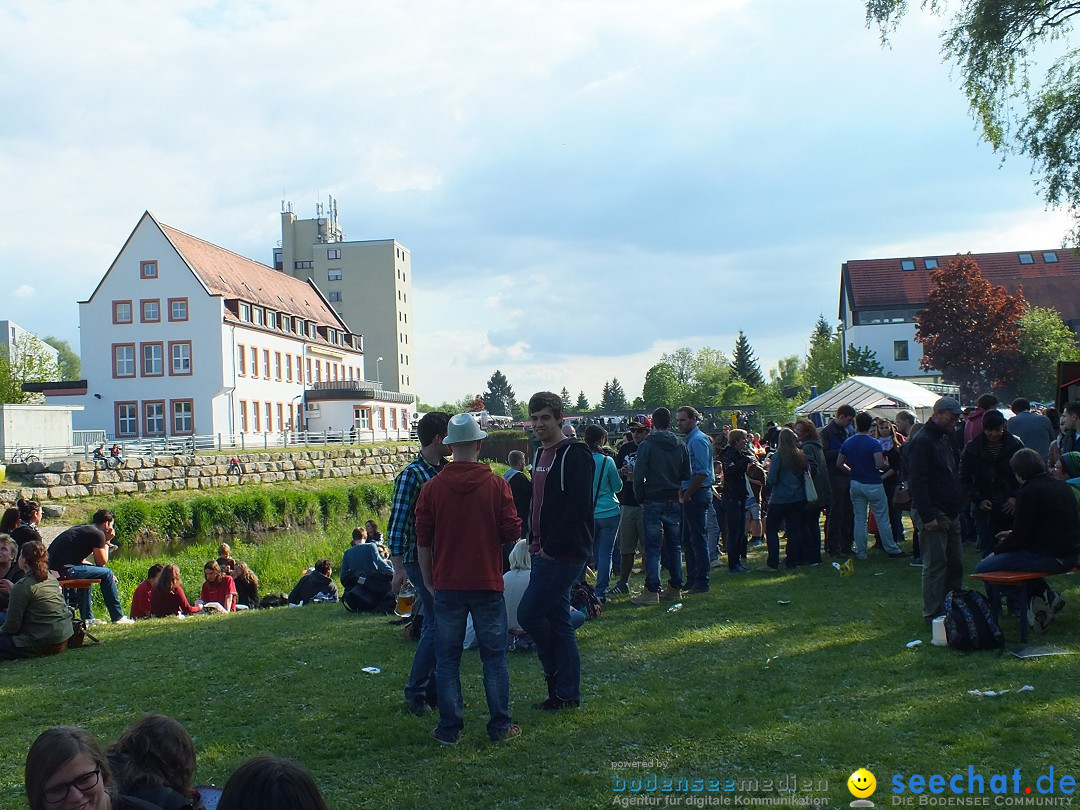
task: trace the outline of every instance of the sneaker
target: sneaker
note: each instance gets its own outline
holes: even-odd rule
[[[780,570],[779,566],[771,566],[767,564],[763,566],[755,569],[760,572],[773,573],[778,573]]]
[[[913,567],[922,568],[923,564],[921,557],[914,557],[909,565]]]
[[[406,707],[409,712],[415,716],[423,716],[432,712],[434,707],[422,698],[412,698],[406,700]]]
[[[756,538],[752,538],[752,548],[761,548],[765,546],[765,542],[763,538],[759,537],[754,537]]]
[[[715,569],[720,567],[724,565],[724,561],[718,558],[710,561],[710,568]]]
[[[105,620],[92,617],[86,621],[87,627],[92,626],[102,625],[106,624]]]
[[[130,624],[134,624],[135,620],[127,616],[124,616],[112,622],[115,624],[124,625]]]
[[[898,559],[911,557],[908,553],[901,550],[897,552],[887,554],[888,558],[893,559]]]
[[[751,569],[748,568],[740,564],[733,568],[729,568],[728,571],[729,574],[741,574],[745,573]]]
[[[659,593],[644,590],[639,594],[631,597],[630,602],[636,605],[659,605]]]
[[[707,587],[693,586],[683,592],[683,595],[689,595],[709,593],[709,589]]]
[[[452,746],[458,743],[460,734],[451,731],[445,730],[437,726],[432,732],[432,737],[442,745]]]
[[[682,589],[669,586],[661,591],[659,594],[659,598],[670,599],[679,599],[682,593]]]
[[[608,590],[607,595],[609,597],[617,595],[623,595],[629,593],[628,583],[620,582]]]
[[[521,727],[515,724],[511,724],[506,728],[498,732],[497,736],[491,739],[494,742],[505,742],[521,736],[522,732]]]
[[[533,704],[534,709],[545,711],[557,711],[580,707],[580,700],[567,700],[554,696],[543,701]]]
[[[1065,602],[1060,593],[1051,591],[1050,607],[1053,614],[1055,616],[1065,607]]]

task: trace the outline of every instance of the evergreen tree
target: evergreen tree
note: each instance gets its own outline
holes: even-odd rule
[[[845,376],[865,376],[878,377],[885,376],[884,368],[876,358],[876,352],[866,347],[858,347],[848,344],[847,361],[844,366]]]
[[[748,339],[740,329],[734,350],[731,368],[734,374],[752,388],[756,388],[765,384],[764,376]]]
[[[823,316],[819,314],[819,318],[810,337],[810,346],[806,361],[806,368],[804,378],[807,386],[816,386],[818,393],[823,393],[838,383],[843,375],[840,330],[833,330]]]
[[[617,378],[613,378],[613,380],[605,383],[601,400],[598,407],[599,411],[605,413],[627,410],[629,405],[626,400],[625,393]]]
[[[563,408],[564,412],[570,410],[572,406],[572,404],[569,392],[565,386],[560,390],[560,396],[563,404]]]
[[[491,415],[513,416],[517,409],[516,396],[506,377],[497,369],[487,383],[487,391],[482,395],[486,408]]]
[[[584,391],[579,391],[579,392],[575,406],[575,410],[582,412],[588,411],[590,407],[589,402],[584,393]]]

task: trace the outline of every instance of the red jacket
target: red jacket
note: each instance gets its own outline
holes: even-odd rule
[[[153,581],[146,579],[139,584],[134,592],[132,599],[131,608],[128,615],[132,618],[138,619],[143,618],[149,618],[151,611],[151,592]]]
[[[521,524],[509,485],[484,463],[455,461],[444,467],[440,474],[423,484],[415,509],[415,528],[418,547],[432,548],[432,579],[435,590],[478,590],[503,591],[503,545],[515,542],[519,537]]]

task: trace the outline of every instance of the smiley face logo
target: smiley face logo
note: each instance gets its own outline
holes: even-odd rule
[[[873,773],[863,767],[850,774],[847,784],[849,790],[853,796],[859,799],[863,799],[869,797],[876,790],[876,780]]]

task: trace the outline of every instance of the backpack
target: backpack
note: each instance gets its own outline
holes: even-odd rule
[[[584,612],[589,619],[598,617],[601,613],[601,605],[595,594],[593,587],[587,583],[582,582],[572,586],[571,590],[570,599],[571,605],[575,608]]]
[[[388,613],[393,612],[394,598],[391,592],[391,575],[373,574],[360,577],[343,595],[342,601],[346,609],[351,612],[371,612]]]
[[[971,590],[954,590],[947,593],[945,600],[945,627],[948,646],[960,650],[997,649],[1005,646],[1003,634],[992,614],[989,603],[981,593]]]

